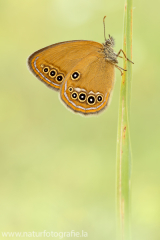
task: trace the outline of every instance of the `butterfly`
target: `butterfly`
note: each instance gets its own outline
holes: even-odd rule
[[[84,114],[94,114],[103,110],[108,104],[111,92],[113,88],[115,75],[115,67],[120,70],[121,74],[126,70],[117,65],[118,63],[117,57],[124,58],[120,55],[121,51],[126,59],[132,63],[126,56],[123,50],[121,48],[118,53],[115,53],[113,48],[115,44],[113,37],[109,36],[106,40],[105,33],[105,16],[103,20],[104,28],[104,33],[105,43],[102,44],[94,41],[80,40],[62,42],[51,45],[34,52],[28,59],[28,64],[31,71],[37,78],[53,89],[60,91],[61,100],[72,110]]]

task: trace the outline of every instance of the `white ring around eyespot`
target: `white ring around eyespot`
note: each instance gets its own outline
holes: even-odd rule
[[[37,57],[34,62],[34,66],[37,72],[47,81],[52,84],[56,86],[60,86],[60,84],[58,84],[54,83],[47,78],[39,71],[37,67],[36,62],[39,57]]]
[[[83,108],[85,107],[78,106],[73,102],[69,100],[69,99],[66,92],[67,88],[67,81],[65,84],[65,88],[64,95],[68,101],[69,102],[74,106],[77,108],[79,108],[83,110],[92,110],[97,109],[101,107],[105,101],[105,100],[97,107]],[[105,99],[107,97],[107,93],[106,92]]]

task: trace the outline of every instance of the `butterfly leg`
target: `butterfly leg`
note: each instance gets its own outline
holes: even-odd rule
[[[115,64],[115,66],[119,71],[120,69],[121,75],[122,77],[123,74],[122,69],[123,71],[127,71],[127,70],[122,68]]]
[[[122,52],[126,60],[127,60],[133,64],[135,64],[133,62],[126,57],[126,55],[122,49],[121,48],[117,54],[117,57],[124,58],[120,56],[119,56],[121,52]]]

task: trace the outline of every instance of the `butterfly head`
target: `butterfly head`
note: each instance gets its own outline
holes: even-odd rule
[[[115,42],[112,36],[109,35],[109,39],[107,39],[105,40],[105,44],[103,44],[107,47],[112,47],[113,48],[115,44]]]

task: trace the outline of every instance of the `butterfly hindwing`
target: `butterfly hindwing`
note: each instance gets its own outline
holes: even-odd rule
[[[45,48],[39,50],[32,54],[28,59],[28,64],[32,72],[37,78],[53,88],[59,90],[64,80],[67,75],[76,64],[83,59],[89,55],[87,54],[93,53],[98,51],[102,48],[102,44],[92,41],[85,41],[82,40],[78,41],[71,41],[54,44]]]
[[[107,105],[114,82],[114,65],[107,61],[105,59],[101,53],[97,52],[98,53],[90,54],[75,65],[67,75],[61,87],[61,98],[65,104],[73,110],[85,114],[89,114],[98,112],[102,110]]]

